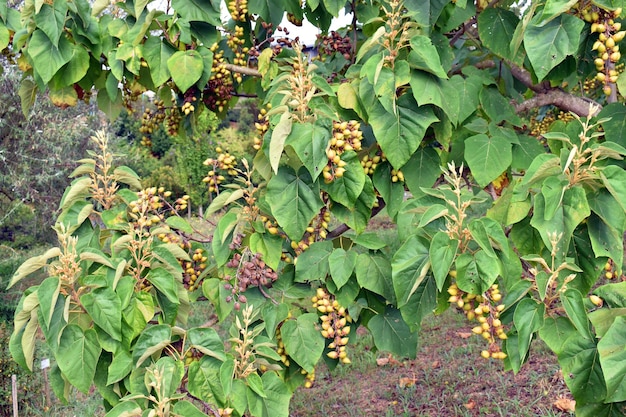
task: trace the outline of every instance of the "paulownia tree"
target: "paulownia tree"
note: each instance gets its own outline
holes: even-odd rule
[[[422,317],[453,307],[462,311],[485,340],[484,351],[475,353],[517,372],[528,358],[530,342],[540,337],[557,356],[580,416],[620,416],[626,403],[626,289],[622,274],[626,200],[624,75],[620,52],[622,0],[477,1],[369,0],[233,0],[224,6],[219,0],[126,1],[82,0],[26,1],[20,11],[0,3],[0,47],[23,71],[20,97],[28,109],[35,91],[48,89],[52,101],[65,106],[92,97],[112,119],[146,90],[155,92],[156,111],[143,118],[147,140],[156,123],[165,123],[171,133],[186,134],[200,112],[211,111],[223,116],[241,95],[259,97],[255,160],[240,162],[225,152],[207,162],[206,184],[213,197],[208,214],[224,209],[210,239],[200,235],[179,213],[187,204],[184,198],[173,201],[166,189],[143,189],[130,170],[116,166],[103,135],[95,135],[96,150],[80,163],[62,201],[57,226],[60,246],[26,262],[13,277],[13,284],[38,268],[47,268],[49,278],[25,292],[16,313],[11,349],[16,361],[32,369],[35,337],[40,328],[57,362],[51,373],[56,393],[63,399],[71,385],[85,392],[94,384],[104,400],[109,416],[231,415],[288,416],[288,400],[296,386],[312,384],[315,366],[321,359],[331,366],[349,363],[351,329],[367,326],[378,349],[414,358]],[[229,341],[211,327],[186,327],[189,303],[205,299],[212,303],[219,319],[233,322]],[[383,209],[398,224],[399,249],[389,256],[376,236],[364,231],[371,217]],[[297,25],[305,19],[322,29],[315,57],[286,37],[280,24],[284,16]],[[326,33],[333,18],[346,9],[353,23],[341,32]],[[221,8],[226,6],[231,18],[223,23]]]

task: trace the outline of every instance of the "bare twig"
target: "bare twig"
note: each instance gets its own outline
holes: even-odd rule
[[[233,72],[251,76],[260,77],[262,76],[260,72],[255,68],[253,68],[242,66],[231,64],[225,64],[225,68],[230,71]]]

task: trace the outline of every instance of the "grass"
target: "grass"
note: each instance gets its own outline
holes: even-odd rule
[[[559,398],[568,396],[568,391],[558,370],[556,359],[547,349],[539,344],[533,348],[530,360],[517,375],[504,370],[500,361],[482,359],[478,353],[484,348],[482,339],[477,336],[465,337],[472,327],[461,315],[450,310],[439,317],[431,317],[427,319],[420,334],[420,349],[416,360],[397,360],[392,358],[383,366],[377,365],[375,358],[388,358],[385,353],[373,351],[371,337],[365,329],[359,329],[356,345],[351,346],[353,365],[332,370],[324,369],[316,370],[317,380],[312,389],[298,389],[291,403],[291,417],[306,417],[324,415],[336,417],[365,416],[410,416],[414,417],[479,416],[563,416],[569,414],[554,407],[553,402]]]

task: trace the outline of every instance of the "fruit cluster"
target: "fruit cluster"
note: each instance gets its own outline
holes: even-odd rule
[[[203,354],[202,352],[194,348],[190,348],[185,354],[184,359],[185,357],[184,362],[186,366],[189,366],[192,362],[197,361],[201,358],[202,358]]]
[[[182,120],[182,116],[177,105],[175,97],[172,100],[172,105],[166,119],[165,123],[167,131],[170,136],[177,136],[178,132],[181,120]]]
[[[493,284],[484,295],[469,294],[459,289],[457,285],[453,283],[448,289],[449,298],[448,301],[462,311],[470,321],[476,320],[479,324],[471,329],[473,333],[482,336],[489,344],[489,348],[480,352],[483,358],[505,359],[507,357],[506,353],[502,352],[496,341],[499,339],[504,340],[507,336],[500,318],[500,314],[505,308],[504,304],[499,304],[502,298],[497,284]]]
[[[191,261],[181,261],[181,265],[184,269],[183,276],[183,283],[190,293],[191,292],[199,288],[201,283],[199,278],[201,274],[206,268],[207,256],[205,256],[205,251],[201,248],[196,248],[193,254]]]
[[[290,362],[289,357],[284,344],[280,330],[280,326],[276,331],[277,348],[276,351],[279,356],[280,354],[281,361],[286,367],[290,367]]]
[[[332,56],[337,53],[350,62],[353,47],[350,38],[347,36],[343,36],[336,31],[332,31],[327,35],[325,36],[321,34],[317,35],[317,42],[320,59],[323,61],[326,56]]]
[[[619,73],[615,68],[615,64],[620,60],[621,56],[618,43],[626,37],[626,31],[621,31],[621,23],[614,20],[620,16],[621,12],[621,7],[613,11],[608,11],[592,6],[590,13],[583,13],[583,17],[592,23],[591,28],[591,33],[598,33],[598,39],[591,48],[597,52],[597,57],[594,61],[597,70],[596,79],[604,85],[603,90],[604,94],[611,95],[613,86],[617,81]]]
[[[141,119],[141,125],[139,130],[142,134],[141,145],[148,147],[152,147],[151,134],[158,130],[159,126],[165,119],[165,106],[163,100],[155,100],[154,104],[156,108],[156,110],[149,108],[145,109]]]
[[[258,122],[255,122],[256,135],[254,136],[253,140],[254,142],[253,147],[256,151],[262,148],[263,138],[269,128],[269,118],[267,115],[267,111],[272,108],[269,102],[266,106],[268,108],[262,108],[258,115]]]
[[[248,6],[248,0],[232,0],[227,3],[228,10],[231,16],[234,21],[239,21],[244,22],[247,20]]]
[[[217,153],[217,158],[209,158],[204,161],[203,165],[211,167],[210,171],[208,171],[207,175],[202,181],[208,184],[210,193],[219,193],[219,189],[218,186],[225,180],[225,176],[217,172],[219,170],[225,171],[229,175],[234,176],[238,174],[236,167],[237,163],[236,158],[218,146],[215,149]]]
[[[266,265],[262,258],[262,253],[251,254],[248,250],[243,255],[239,253],[235,253],[233,257],[227,262],[226,266],[236,270],[236,277],[237,287],[230,287],[233,296],[237,296],[240,303],[245,303],[246,301],[242,299],[243,295],[238,295],[239,294],[246,291],[248,287],[270,287],[274,281],[278,280],[278,275],[273,269]]]
[[[329,143],[329,147],[326,151],[328,162],[323,169],[323,175],[325,183],[330,183],[336,178],[340,178],[344,175],[346,162],[341,159],[341,155],[347,151],[360,151],[362,147],[361,142],[363,137],[363,133],[360,129],[360,123],[354,120],[347,122],[334,121],[333,126],[333,135]]]
[[[361,159],[361,165],[365,172],[365,174],[370,176],[373,175],[379,163],[385,160],[380,149],[374,156],[366,155]]]
[[[226,63],[223,50],[219,50],[219,46],[216,42],[210,48],[214,55],[210,78],[202,93],[203,102],[209,110],[220,113],[223,112],[232,96],[234,90],[233,85],[231,71],[226,68]]]
[[[348,364],[351,362],[347,355],[346,349],[349,339],[350,327],[347,323],[352,321],[352,320],[345,308],[339,305],[338,301],[323,288],[318,288],[315,295],[311,300],[314,307],[322,314],[320,317],[322,330],[321,333],[324,338],[331,340],[327,347],[330,351],[326,355],[332,359],[339,359],[341,363]]]
[[[404,176],[401,170],[392,169],[391,172],[391,173],[392,179],[391,177],[392,182],[404,182]]]

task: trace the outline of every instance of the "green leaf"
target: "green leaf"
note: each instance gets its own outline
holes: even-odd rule
[[[366,229],[372,214],[372,208],[376,200],[375,190],[371,180],[366,175],[363,190],[356,201],[349,208],[340,204],[333,204],[331,207],[331,212],[339,221],[344,223],[354,230],[357,234],[361,233]]]
[[[521,66],[523,63],[523,55],[518,52],[514,57],[511,53],[511,44],[515,30],[520,19],[511,11],[496,7],[487,7],[478,15],[477,24],[480,39],[483,45],[498,56]]]
[[[601,173],[602,180],[605,186],[613,196],[623,210],[626,211],[626,171],[618,166],[612,165],[604,168]]]
[[[184,400],[181,400],[176,402],[173,408],[173,412],[178,416],[191,417],[206,417],[207,415],[198,409],[195,405],[188,401]]]
[[[58,47],[58,43],[65,25],[65,21],[68,8],[67,2],[65,0],[57,1],[52,4],[43,4],[39,12],[33,17],[38,28],[44,32],[50,40],[54,47]]]
[[[455,263],[457,272],[457,276],[456,280],[459,288],[464,291],[473,294],[483,294],[495,281],[500,272],[500,265],[497,258],[495,258],[483,250],[479,250],[473,254],[465,253],[458,256]]]
[[[617,283],[606,284],[599,287],[594,290],[594,293],[604,300],[604,303],[611,308],[626,308],[626,282],[621,282]]]
[[[626,308],[601,308],[591,311],[588,315],[589,319],[593,325],[596,337],[600,338],[604,337],[604,336],[611,327],[616,318],[626,316]]]
[[[285,348],[291,358],[309,373],[313,371],[324,350],[324,339],[317,328],[319,325],[318,315],[314,313],[306,313],[293,320],[289,320],[285,321],[280,330],[282,339],[285,345]]]
[[[408,172],[410,175],[405,176],[405,182],[411,192],[414,196],[419,196],[423,194],[421,187],[431,188],[437,179],[441,174],[441,160],[439,155],[435,149],[431,147],[424,147],[418,149],[411,157],[407,163],[402,168],[403,172]]]
[[[524,46],[528,57],[531,63],[539,81],[543,80],[551,70],[564,60],[569,55],[575,55],[578,49],[580,37],[583,32],[584,22],[573,15],[566,14],[562,14],[545,24],[543,24],[541,15],[535,15],[526,29],[524,36]]]
[[[204,67],[204,62],[202,57],[198,51],[193,50],[175,52],[172,56],[167,59],[167,66],[174,82],[182,92],[185,92],[201,78]]]
[[[591,338],[593,337],[589,326],[589,321],[587,317],[586,310],[581,293],[577,290],[569,287],[566,291],[562,292],[560,298],[564,308],[568,316],[582,337]]]
[[[105,417],[120,417],[139,416],[142,414],[142,410],[135,400],[127,400],[119,403],[114,407],[106,413]]]
[[[483,88],[479,93],[480,103],[484,112],[488,116],[492,123],[499,123],[504,121],[520,127],[524,124],[517,114],[509,99],[503,96],[496,87],[491,87],[489,88]],[[492,135],[497,136],[492,131]]]
[[[442,109],[446,114],[452,124],[457,124],[459,120],[459,114],[461,103],[459,93],[456,86],[464,84],[461,76],[455,75],[453,80],[443,79],[422,71],[412,71],[410,82],[414,98],[420,106],[428,104],[433,104]],[[463,106],[467,105],[463,102]]]
[[[263,388],[263,384],[260,376],[256,373],[252,373],[246,378],[246,382],[249,388],[262,398],[267,398],[267,396],[264,391]]]
[[[271,207],[272,213],[290,239],[297,241],[302,237],[311,220],[318,214],[323,204],[318,192],[311,183],[310,175],[302,167],[297,174],[290,168],[286,167],[282,167],[277,174],[269,182],[267,188],[267,198]]]
[[[517,306],[514,313],[513,319],[518,335],[518,350],[520,358],[520,363],[524,362],[534,333],[541,329],[544,325],[545,305],[537,302],[529,298],[524,298]],[[513,369],[516,372],[520,369]]]
[[[598,115],[598,117],[604,119],[603,125],[606,140],[617,143],[624,147],[626,146],[626,106],[622,103],[612,103],[603,107],[602,111]]]
[[[399,308],[407,304],[411,298],[415,293],[429,271],[431,266],[429,255],[429,246],[427,241],[420,237],[413,235],[401,246],[393,256],[392,265],[392,280]]]
[[[402,318],[400,311],[391,306],[387,306],[384,313],[376,315],[370,319],[367,325],[371,332],[374,338],[374,342],[378,350],[390,352],[400,357],[407,357],[412,359],[416,357],[418,341],[418,336],[417,332],[412,332],[409,327]]]
[[[331,241],[314,242],[308,249],[298,256],[296,264],[296,277],[295,282],[303,282],[320,280],[324,280],[329,271],[329,258],[333,250],[333,245]]]
[[[143,45],[143,55],[150,71],[150,75],[154,84],[157,85],[163,85],[170,77],[170,72],[167,63],[169,59],[176,51],[168,43],[163,41],[158,37],[150,36]]]
[[[61,68],[72,59],[73,54],[73,50],[69,41],[64,37],[60,38],[57,47],[53,44],[45,33],[41,29],[36,29],[33,33],[30,39],[27,52],[33,61],[33,65],[37,74],[41,77],[42,81],[47,84]]]
[[[43,255],[33,256],[35,257],[30,258],[20,265],[13,275],[7,289],[11,288],[11,287],[24,278],[47,265],[48,259],[55,258],[61,255],[61,250],[55,247],[47,250]]]
[[[391,268],[391,264],[387,257],[379,253],[374,254],[370,253],[360,253],[356,261],[355,271],[358,284],[363,288],[383,296],[388,302],[395,303],[395,296],[392,279]]]
[[[335,17],[339,15],[339,13],[344,7],[347,1],[343,0],[323,0],[323,4],[326,9],[331,15]]]
[[[313,180],[317,178],[328,161],[326,151],[331,133],[327,127],[309,123],[298,123],[293,125],[289,134],[285,142],[285,146],[291,146],[295,151],[303,165],[307,168]]]
[[[171,272],[166,269],[161,267],[157,267],[150,270],[146,276],[146,279],[161,293],[166,296],[169,301],[175,304],[179,304],[178,287],[176,277]]]
[[[170,356],[166,356],[159,358],[157,362],[149,366],[146,373],[145,382],[147,386],[159,387],[159,392],[162,397],[160,398],[169,398],[173,396],[178,389],[180,385],[185,372],[184,368],[183,361],[177,360]]]
[[[215,26],[221,26],[220,15],[220,11],[215,2],[211,0],[172,0],[172,8],[182,17],[189,22],[205,22]]]
[[[223,404],[224,398],[224,393],[220,378],[220,370],[222,362],[214,358],[208,356],[204,356],[198,361],[193,361],[188,368],[188,389],[190,394],[204,401],[213,403],[216,401]]]
[[[261,253],[263,261],[271,268],[274,270],[278,270],[282,252],[283,238],[279,236],[266,233],[253,233],[250,237],[250,250],[254,253]]]
[[[495,179],[510,166],[512,159],[512,154],[511,143],[505,138],[498,136],[494,136],[490,137],[484,134],[479,134],[466,139],[465,142],[465,158],[471,171],[473,176],[481,187],[486,187],[489,183]]]
[[[232,254],[229,248],[235,226],[236,227],[238,220],[238,211],[231,209],[228,213],[221,217],[213,234],[212,245],[213,254],[218,267],[224,266]]]
[[[565,381],[577,402],[577,410],[579,405],[586,403],[596,403],[605,401],[607,391],[603,371],[595,341],[587,338],[582,338],[579,334],[575,334],[567,340],[561,353],[558,357]]]
[[[10,33],[6,26],[2,23],[0,18],[0,50],[2,50],[6,48],[9,44],[10,38]]]
[[[561,205],[565,191],[569,185],[568,181],[564,178],[559,176],[553,176],[546,179],[543,183],[541,188],[541,192],[544,198],[545,207],[544,210],[544,220],[548,220],[552,218]]]
[[[40,324],[43,329],[44,325],[46,328],[50,326],[52,317],[55,309],[60,291],[60,285],[61,283],[58,277],[48,277],[40,285],[38,291],[38,297],[43,319]]]
[[[111,385],[123,379],[130,374],[133,368],[133,361],[132,357],[129,352],[124,349],[119,349],[113,354],[113,359],[107,370],[108,372],[106,381],[106,385]]]
[[[146,328],[139,336],[134,346],[132,354],[135,366],[138,367],[148,358],[154,354],[161,351],[166,346],[170,344],[172,335],[171,328],[169,325],[161,324]]]
[[[455,239],[451,239],[445,232],[437,232],[432,239],[429,250],[429,256],[432,269],[437,285],[437,289],[441,291],[449,272],[451,266],[455,259],[459,245],[459,241]]]
[[[97,288],[81,296],[80,299],[83,306],[95,323],[114,339],[118,341],[122,340],[122,320],[121,302],[117,294],[110,288]]]
[[[371,85],[364,78],[360,85],[360,96],[369,112],[369,121],[379,145],[394,168],[399,169],[406,163],[417,149],[421,143],[427,128],[433,123],[439,120],[434,114],[430,107],[419,107],[412,96],[405,94],[400,97],[397,102],[395,113],[388,113],[374,96]]]
[[[20,86],[18,92],[23,113],[25,117],[29,117],[30,110],[31,110],[35,102],[37,95],[37,86],[32,79],[28,78],[21,79]]]
[[[356,201],[359,197],[364,188],[366,180],[366,175],[360,164],[360,159],[355,151],[349,151],[342,154],[341,159],[346,162],[344,175],[340,177],[336,177],[329,183],[324,183],[321,188],[327,192],[333,200],[341,204],[346,207],[353,207]]]
[[[584,190],[578,187],[573,187],[566,190],[564,194],[562,203],[556,211],[553,217],[546,219],[544,214],[545,200],[542,193],[535,196],[535,210],[530,224],[539,232],[546,247],[552,248],[550,241],[550,236],[556,235],[561,237],[556,245],[556,252],[558,256],[559,262],[565,254],[570,242],[574,230],[583,220],[589,216],[590,210]]]
[[[539,331],[539,336],[555,354],[559,355],[563,351],[567,339],[577,332],[571,321],[566,317],[547,317],[542,328]]]
[[[211,356],[221,361],[226,361],[226,356],[224,350],[224,345],[222,340],[214,328],[192,328],[187,331],[187,340],[191,347],[196,349],[206,355]]]
[[[353,251],[346,251],[341,248],[335,248],[328,258],[329,267],[332,279],[339,290],[350,278],[356,266],[357,258],[357,253]]]
[[[284,149],[285,143],[291,133],[293,120],[289,112],[284,112],[281,116],[277,125],[272,130],[268,157],[273,171],[277,175],[282,154]]]
[[[173,228],[189,234],[193,233],[195,231],[187,220],[181,217],[175,216],[171,216],[166,219],[166,224]]]
[[[591,215],[587,221],[587,227],[594,254],[598,257],[605,256],[614,260],[616,267],[616,274],[621,275],[622,266],[624,257],[624,246],[623,242],[624,228],[616,229],[605,222],[595,215]],[[611,223],[615,225],[620,223]]]
[[[441,63],[440,56],[438,51],[428,36],[416,35],[410,39],[411,51],[407,59],[411,67],[432,73],[438,77],[444,79],[449,78]]]
[[[225,289],[223,280],[219,278],[212,278],[210,279],[205,279],[202,284],[202,290],[204,295],[208,298],[215,308],[219,320],[221,321],[228,316],[233,309],[233,303],[226,302],[227,297],[232,295],[231,291]]]
[[[73,324],[68,324],[61,335],[57,352],[56,357],[59,368],[68,381],[80,391],[86,394],[88,393],[93,381],[97,364],[101,351],[97,338],[95,330],[91,329],[84,331],[77,325]]]

